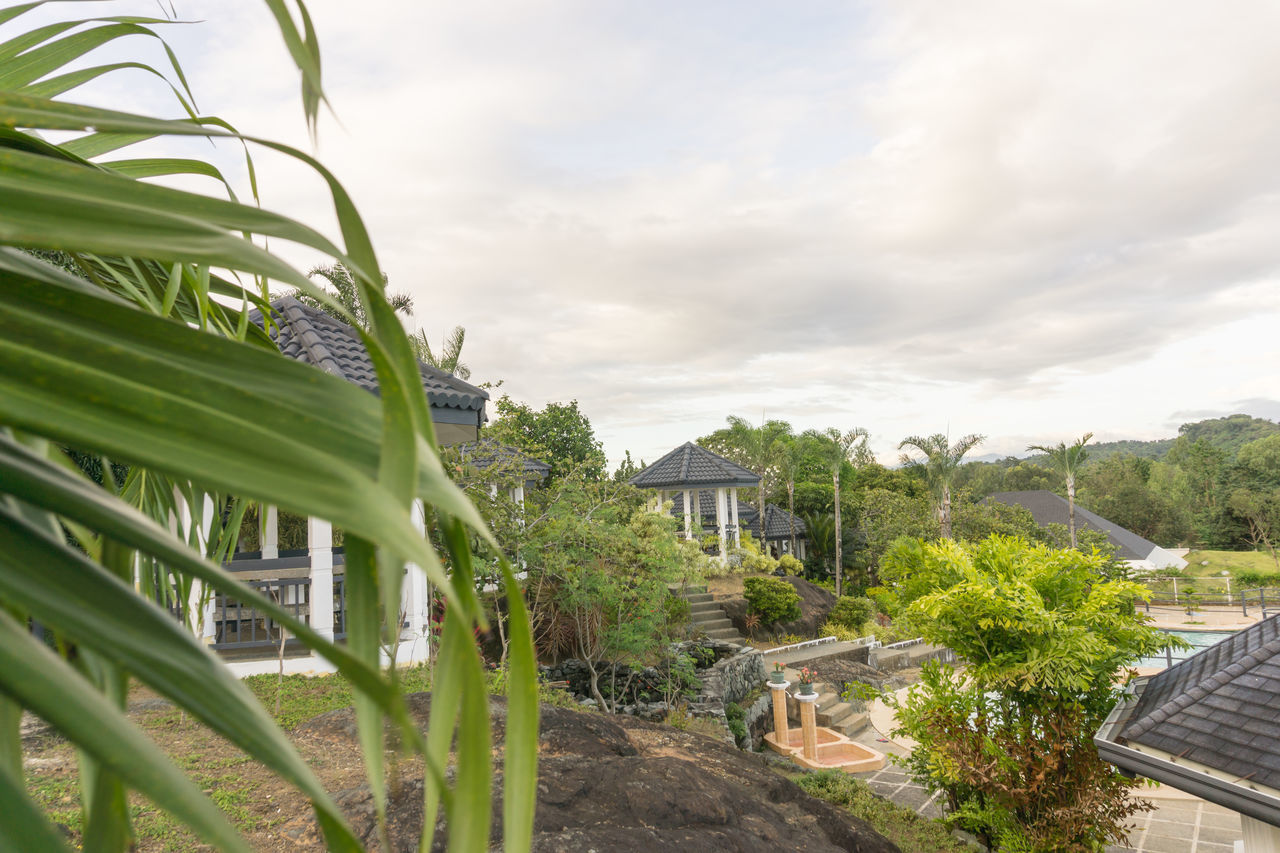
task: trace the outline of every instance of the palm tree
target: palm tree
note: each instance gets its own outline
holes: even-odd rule
[[[297,788],[311,802],[325,849],[360,850],[362,841],[333,797],[251,692],[189,631],[133,584],[135,565],[202,586],[263,612],[345,676],[355,692],[356,720],[380,837],[387,837],[384,723],[392,723],[405,750],[432,768],[444,768],[456,743],[457,782],[426,772],[422,847],[428,847],[443,803],[452,846],[484,847],[490,834],[493,760],[483,666],[473,635],[489,621],[473,588],[469,532],[490,538],[478,511],[446,477],[432,441],[429,404],[402,326],[386,297],[370,235],[345,190],[315,159],[288,146],[245,139],[224,120],[197,116],[175,53],[171,75],[137,62],[70,70],[97,47],[140,32],[164,40],[146,18],[76,20],[55,25],[20,18],[41,4],[5,4],[0,56],[23,56],[0,73],[0,177],[0,545],[0,849],[66,850],[68,838],[25,790],[17,735],[19,715],[28,708],[75,745],[85,799],[79,823],[85,847],[117,853],[132,849],[131,792],[144,796],[218,850],[248,850],[248,844],[210,797],[128,719],[125,701],[134,679],[148,686]],[[345,533],[348,642],[343,644],[220,566],[226,548],[206,549],[169,529],[170,509],[180,503],[191,511],[189,533],[208,505],[229,547],[249,501],[331,523]],[[267,310],[270,283],[315,292],[316,284],[265,244],[283,239],[342,264],[370,326],[364,338],[382,389],[380,396],[281,356],[249,313]],[[222,179],[215,164],[188,158],[119,159],[133,143],[175,136],[266,146],[313,169],[328,185],[341,240],[259,206],[147,182],[151,176],[186,174]],[[506,558],[498,558],[512,620],[502,830],[507,846],[527,849],[535,807],[538,715],[534,650],[525,605]],[[383,650],[401,637],[400,588],[407,563],[417,564],[451,604],[440,644],[431,722],[424,732],[411,716],[395,671],[383,669]],[[129,66],[170,81],[181,121],[78,104],[78,86]],[[313,131],[322,94],[319,49],[305,3],[268,3],[300,74],[306,122]],[[103,488],[69,464],[62,445],[131,467],[125,489]],[[74,662],[51,649],[27,629],[30,618],[76,648]],[[84,279],[22,250],[59,250]],[[426,515],[440,536],[428,538],[414,519]]]
[[[330,285],[326,290],[348,313],[347,317],[333,310],[331,305],[300,289],[289,290],[285,294],[333,316],[344,323],[354,319],[354,326],[367,331],[371,326],[360,296],[360,290],[351,269],[341,262],[328,265],[318,265],[306,272],[309,278],[321,277]],[[413,314],[413,297],[406,293],[392,293],[384,291],[386,299],[395,313],[409,315]],[[382,281],[384,288],[388,280],[387,274],[382,273]]]
[[[1051,466],[1065,477],[1069,512],[1069,527],[1070,544],[1073,549],[1077,546],[1075,515],[1075,497],[1076,475],[1088,457],[1085,445],[1091,440],[1093,433],[1089,432],[1069,446],[1064,442],[1059,442],[1055,447],[1036,445],[1029,445],[1026,450],[1043,452],[1048,456]]]
[[[823,452],[832,472],[834,492],[834,539],[836,596],[842,595],[842,583],[843,579],[842,558],[840,483],[840,475],[844,465],[855,454],[860,456],[866,454],[857,452],[865,449],[865,444],[870,435],[864,428],[855,427],[842,434],[835,428],[829,428],[825,434],[827,441]],[[862,440],[863,448],[855,447]]]
[[[779,457],[783,446],[782,439],[791,432],[789,425],[780,421],[765,421],[758,428],[742,417],[730,415],[727,419],[729,426],[727,441],[738,461],[761,477],[757,498],[762,548],[765,544],[765,498],[773,489],[778,472]]]
[[[788,496],[788,501],[790,545],[790,553],[795,556],[797,548],[797,544],[795,528],[795,511],[794,498],[796,477],[802,463],[805,447],[801,440],[794,439],[783,444],[781,453],[778,458],[780,475],[785,480]]]
[[[410,336],[410,341],[414,348],[419,359],[464,380],[469,379],[471,372],[469,367],[460,361],[460,354],[465,338],[465,328],[456,325],[447,338],[443,348],[438,354],[432,349],[425,331],[421,330]]]
[[[978,434],[967,435],[950,445],[946,435],[936,434],[927,437],[913,436],[906,438],[899,443],[899,448],[912,447],[926,455],[922,461],[902,453],[901,460],[904,465],[921,469],[936,501],[936,510],[941,526],[941,533],[944,538],[952,539],[951,516],[951,488],[956,473],[966,453],[985,440],[985,436]]]

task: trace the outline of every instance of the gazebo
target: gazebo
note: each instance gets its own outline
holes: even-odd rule
[[[713,491],[716,528],[722,557],[727,553],[730,538],[734,547],[740,543],[738,488],[759,487],[761,479],[756,473],[689,441],[665,455],[631,478],[628,483],[640,488],[658,491],[656,508],[660,509],[670,495],[681,493],[684,512],[684,537],[690,539],[700,534],[702,525],[694,521],[695,514],[700,515],[703,491]]]
[[[739,529],[746,529],[765,548],[767,553],[775,557],[791,553],[790,542],[793,529],[797,542],[795,556],[801,560],[805,559],[806,551],[807,529],[803,520],[791,514],[785,509],[770,503],[765,504],[766,522],[763,532],[760,525],[759,512],[756,506],[749,502],[741,505],[739,509]],[[701,492],[697,513],[703,518],[714,516],[715,495],[709,492]],[[684,514],[684,501],[682,493],[676,493],[673,499],[672,512],[678,516]]]

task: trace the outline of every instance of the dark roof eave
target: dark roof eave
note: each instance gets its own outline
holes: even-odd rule
[[[638,482],[633,478],[629,483],[640,489],[666,490],[675,492],[694,491],[721,488],[756,488],[759,484],[758,480],[752,481],[742,480],[688,484],[677,482],[672,483],[664,482],[653,484]]]
[[[1114,738],[1127,722],[1148,679],[1144,676],[1131,683],[1093,739],[1100,757],[1127,773],[1151,779],[1273,826],[1280,826],[1280,797],[1218,778],[1208,773],[1160,756],[1151,751],[1140,750],[1118,743]]]

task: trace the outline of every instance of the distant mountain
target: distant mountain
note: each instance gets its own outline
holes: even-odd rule
[[[1243,414],[1236,414],[1225,417],[1209,419],[1181,425],[1178,432],[1192,442],[1203,439],[1211,445],[1225,451],[1232,460],[1244,444],[1280,432],[1280,424],[1272,421]],[[1156,460],[1162,459],[1172,449],[1177,437],[1147,441],[1131,440],[1089,443],[1088,448],[1090,462],[1096,462],[1114,455],[1131,454],[1138,457]],[[1047,464],[1043,453],[1027,457],[1025,460],[1036,464]]]

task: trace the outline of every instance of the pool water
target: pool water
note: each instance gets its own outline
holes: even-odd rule
[[[1176,663],[1231,636],[1235,632],[1227,631],[1189,631],[1167,630],[1163,633],[1180,638],[1191,644],[1192,649],[1178,650],[1172,650],[1172,662]],[[1163,668],[1168,665],[1168,658],[1163,654],[1141,659],[1134,665],[1138,667]]]

